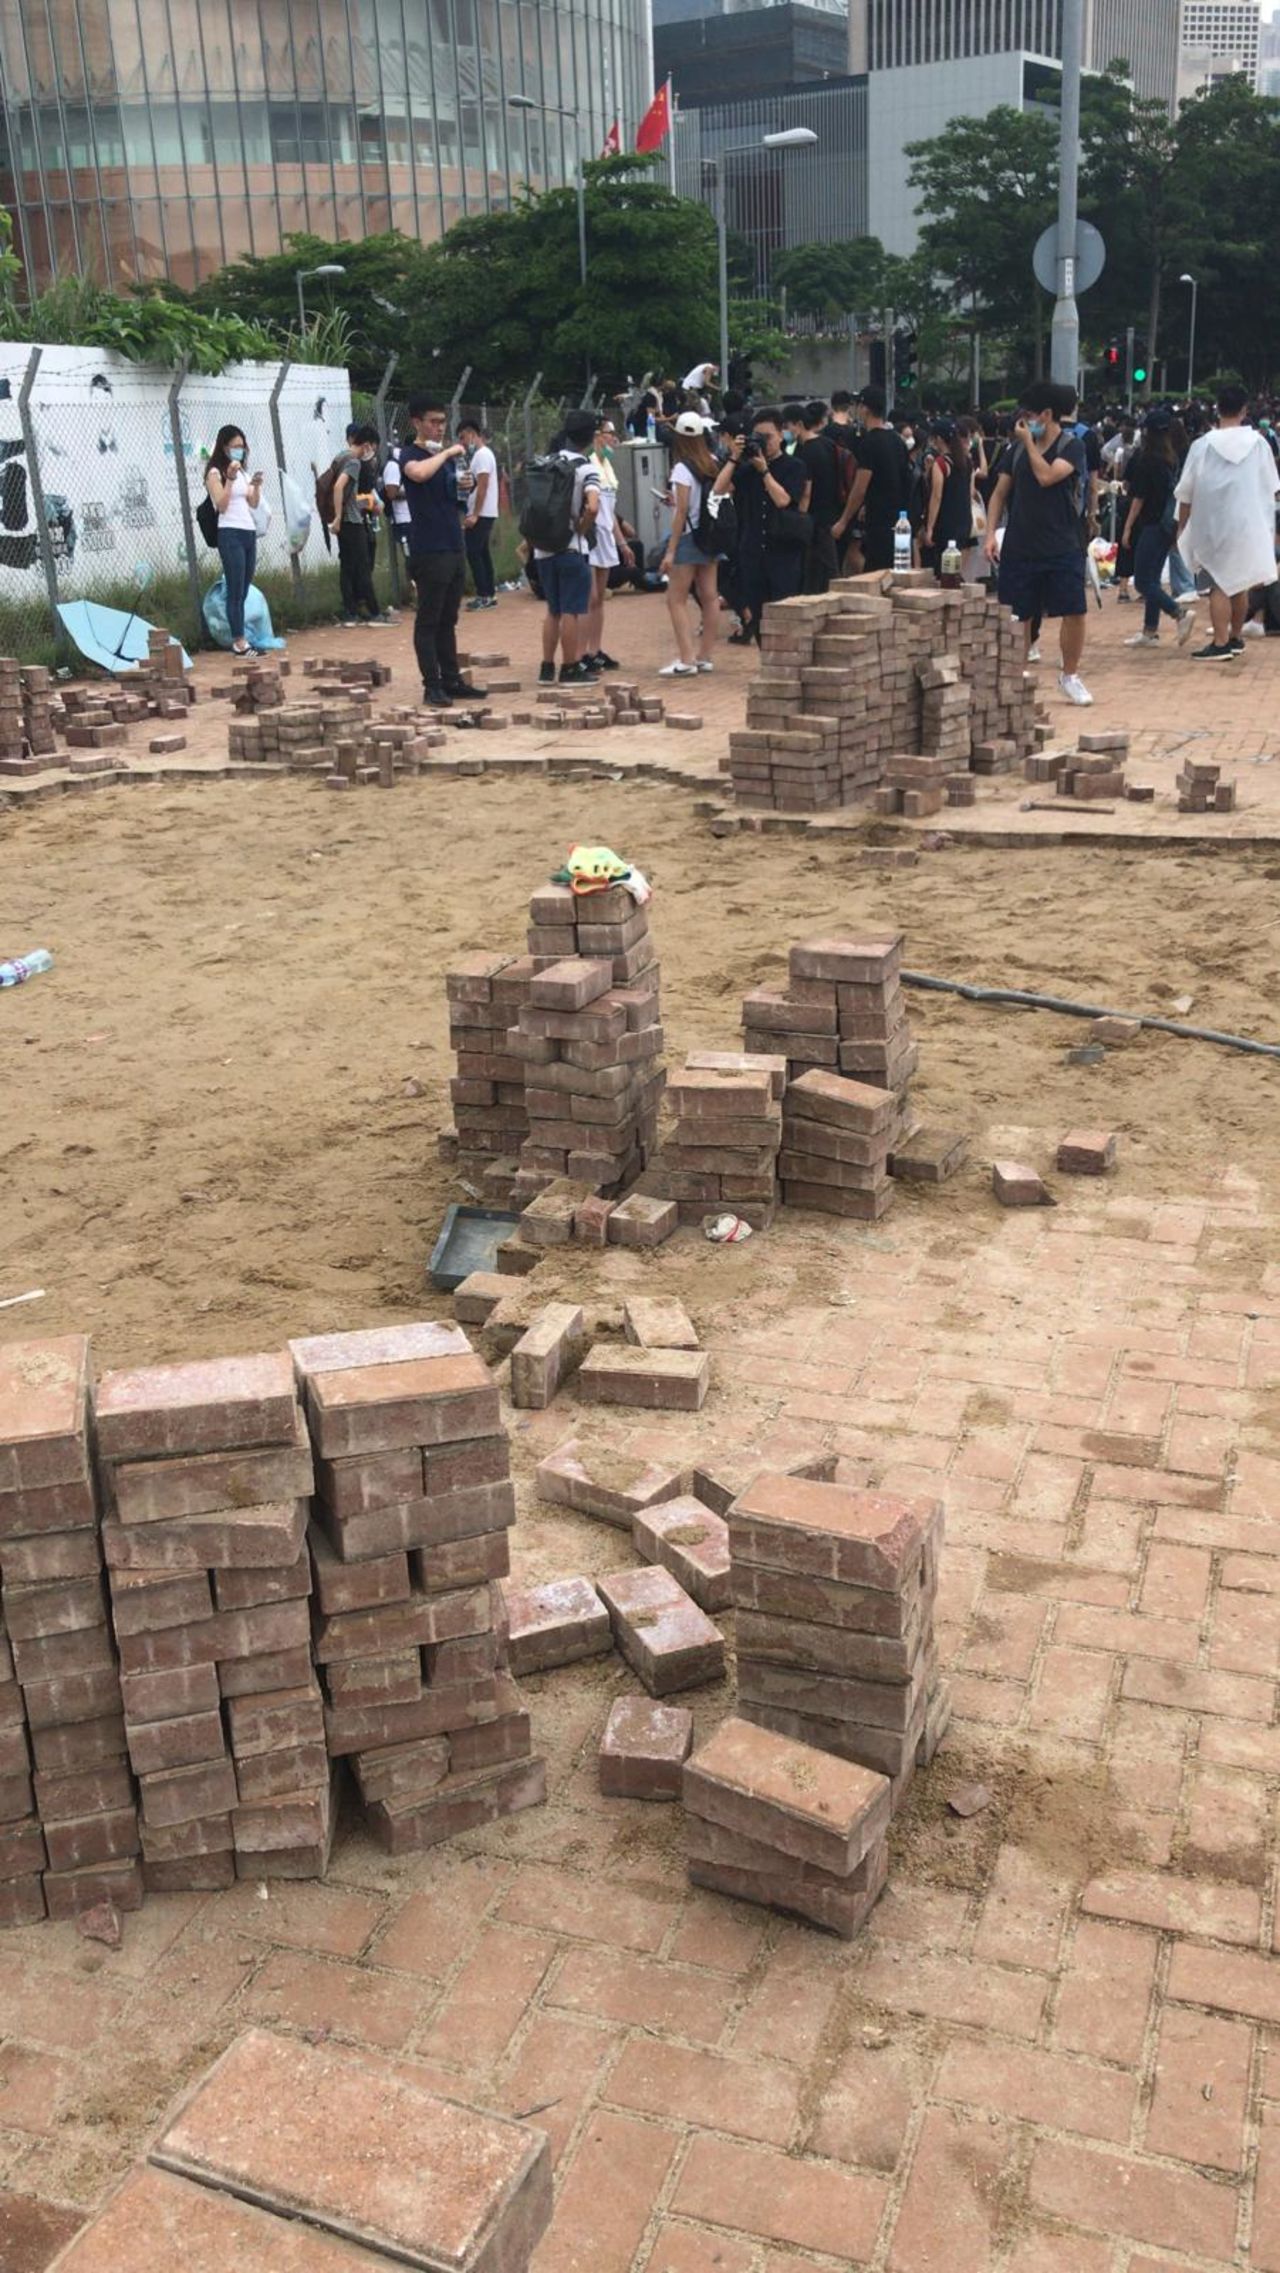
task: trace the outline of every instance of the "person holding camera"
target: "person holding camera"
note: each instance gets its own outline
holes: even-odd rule
[[[796,596],[801,592],[813,525],[808,509],[811,486],[810,470],[800,457],[789,457],[783,448],[782,415],[776,407],[756,410],[748,434],[731,437],[729,447],[739,531],[736,578],[739,613],[747,639],[758,642],[765,603]]]

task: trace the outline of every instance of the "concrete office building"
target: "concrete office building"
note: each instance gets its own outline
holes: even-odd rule
[[[781,88],[848,75],[847,15],[788,0],[778,4],[747,9],[698,7],[696,13],[674,19],[654,12],[654,71],[658,83],[670,75],[680,108],[733,101]]]
[[[815,242],[839,242],[869,233],[866,78],[848,77],[761,93],[734,102],[700,105],[677,111],[675,133],[676,188],[680,194],[715,204],[718,166],[723,166],[728,227],[748,239],[755,254],[757,291],[769,291],[772,259],[779,250]],[[804,126],[819,138],[812,147],[769,151],[759,147],[766,132]]]
[[[1061,60],[1062,0],[850,0],[850,66],[877,72],[907,67],[1022,54],[1052,60]],[[1115,59],[1127,60],[1137,93],[1173,103],[1176,89],[1180,0],[1085,0],[1085,68],[1100,71]]]
[[[1280,7],[1273,11],[1269,22],[1262,25],[1259,56],[1258,92],[1273,98],[1280,97]]]
[[[1179,81],[1180,101],[1226,77],[1243,74],[1255,88],[1259,84],[1262,26],[1259,0],[1183,0]]]
[[[115,285],[158,276],[189,286],[238,255],[276,253],[291,230],[342,241],[391,228],[430,241],[462,215],[506,206],[525,181],[539,187],[571,180],[578,153],[596,155],[615,115],[627,140],[653,95],[649,0],[38,0],[0,0],[0,201],[14,213],[17,244],[34,285],[77,271]],[[513,112],[510,95],[530,95],[541,108]]]

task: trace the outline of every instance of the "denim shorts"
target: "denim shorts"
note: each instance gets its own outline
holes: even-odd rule
[[[592,581],[590,561],[585,553],[568,551],[536,560],[537,571],[548,610],[553,617],[586,615],[590,605]]]
[[[695,567],[709,561],[709,556],[700,550],[691,532],[685,530],[680,536],[674,553],[674,564],[678,566],[688,566]]]
[[[1038,618],[1056,619],[1083,616],[1086,612],[1086,561],[1081,550],[1044,560],[1021,561],[1002,552],[999,567],[998,598],[1023,623]]]

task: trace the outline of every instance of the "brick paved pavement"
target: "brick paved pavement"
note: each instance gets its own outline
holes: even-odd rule
[[[630,1683],[614,1659],[529,1681],[537,1736],[553,1761],[550,1807],[426,1857],[390,1861],[348,1833],[328,1884],[149,1902],[114,1954],[48,1926],[0,1939],[0,2257],[7,2273],[39,2273],[67,2224],[130,2158],[176,2087],[250,2018],[369,2043],[415,2061],[447,2090],[542,2121],[556,2151],[559,2201],[536,2273],[831,2273],[854,2264],[907,2273],[1214,2273],[1233,2265],[1280,2273],[1280,1966],[1276,1962],[1277,1620],[1280,1568],[1273,1457],[1280,1378],[1280,1266],[1264,1261],[1273,1224],[1249,1175],[1230,1166],[1174,1204],[1135,1197],[1117,1182],[1065,1189],[1059,1209],[945,1226],[942,1200],[906,1203],[876,1230],[783,1223],[796,1281],[774,1315],[711,1322],[717,1384],[701,1416],[581,1416],[589,1432],[664,1455],[835,1447],[886,1487],[945,1493],[950,1515],[940,1637],[958,1701],[953,1733],[896,1828],[890,1888],[854,1947],[685,1886],[675,1810],[599,1798],[592,1756],[611,1698]],[[617,1533],[561,1511],[535,1511],[526,1493],[518,1541],[523,1570],[606,1569],[627,1558]],[[520,1423],[521,1470],[572,1430],[579,1410],[571,1396]],[[584,1285],[641,1284],[645,1260],[612,1252],[583,1260]],[[992,1805],[963,1823],[945,1814],[948,1784],[978,1776]],[[725,1705],[715,1690],[696,1700],[704,1727]]]

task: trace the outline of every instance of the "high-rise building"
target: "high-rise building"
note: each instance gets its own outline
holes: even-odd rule
[[[675,19],[654,14],[654,68],[657,81],[671,77],[677,102],[682,107],[741,99],[812,81],[847,76],[847,20],[843,11],[820,10],[804,0],[781,0],[781,4],[745,9],[699,7],[696,15]]]
[[[712,204],[723,193],[728,227],[753,247],[756,291],[769,292],[772,257],[780,250],[813,243],[843,242],[869,233],[867,78],[847,76],[790,87],[780,86],[734,100],[677,109],[675,120],[675,174],[678,193]],[[803,127],[818,138],[807,147],[770,149],[763,146],[766,133]]]
[[[1264,23],[1261,29],[1258,78],[1257,83],[1259,93],[1275,98],[1280,96],[1280,6],[1273,11],[1269,23]]]
[[[1055,60],[1061,59],[1062,0],[850,0],[850,50],[853,69],[865,55],[865,67],[873,72],[1018,53]],[[1084,67],[1099,71],[1115,60],[1127,60],[1137,94],[1173,103],[1177,78],[1180,0],[1085,0]]]
[[[113,284],[164,276],[189,286],[243,253],[274,254],[292,230],[348,241],[393,228],[430,241],[462,215],[506,206],[524,182],[540,187],[571,180],[578,156],[597,155],[616,116],[626,143],[653,95],[648,0],[37,0],[0,0],[0,202],[14,213],[18,247],[34,284],[77,271]],[[511,108],[511,96],[532,97],[533,109]]]
[[[1183,0],[1179,84],[1180,100],[1228,76],[1244,75],[1252,86],[1258,85],[1261,42],[1260,0]]]

